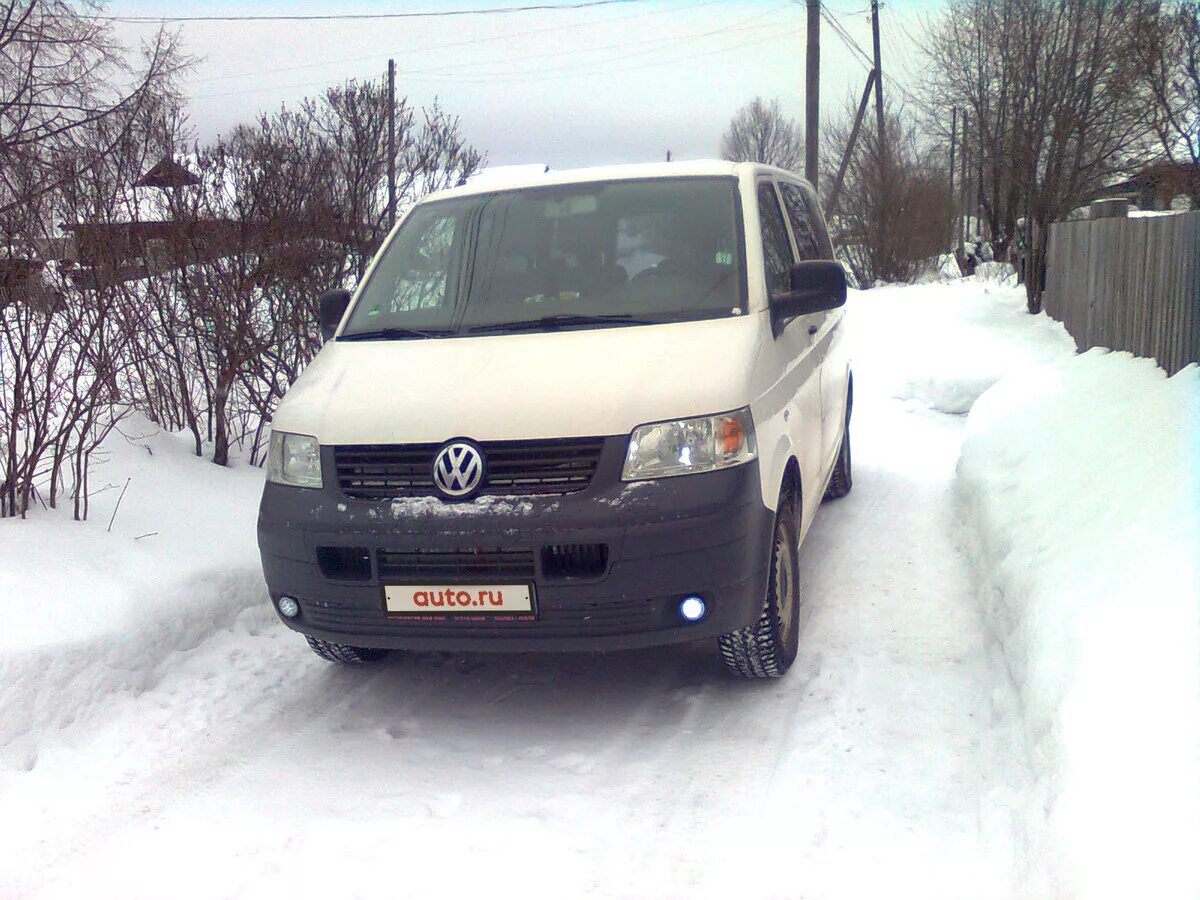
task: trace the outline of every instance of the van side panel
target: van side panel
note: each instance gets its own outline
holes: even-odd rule
[[[760,350],[752,362],[749,378],[752,410],[756,429],[764,504],[771,510],[777,509],[779,491],[788,460],[795,457],[800,467],[803,491],[803,527],[808,525],[820,501],[819,486],[823,483],[822,454],[822,405],[820,381],[820,357],[808,332],[809,317],[797,317],[777,336],[772,331],[763,244],[763,234],[757,199],[757,175],[752,172],[743,181],[741,193],[746,233],[746,267],[750,304],[760,335]]]
[[[819,357],[808,344],[807,327],[801,318],[788,325],[778,339],[765,342],[756,367],[756,396],[752,406],[759,446],[761,474],[765,505],[776,510],[779,489],[789,459],[796,458],[800,468],[803,492],[803,521],[806,528],[821,499],[819,489],[824,477],[821,442],[821,403]],[[759,315],[769,336],[770,326],[769,312]]]

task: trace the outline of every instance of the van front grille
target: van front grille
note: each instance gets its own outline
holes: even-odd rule
[[[478,548],[455,550],[391,550],[383,549],[378,551],[378,567],[380,580],[438,580],[472,578],[484,580],[505,579],[531,580],[534,576],[534,552],[526,549]]]
[[[487,476],[480,494],[512,496],[567,494],[584,490],[591,483],[604,443],[604,437],[529,441],[488,442],[480,444],[486,460]],[[382,500],[405,497],[438,496],[432,477],[433,460],[442,444],[422,444],[418,445],[341,445],[333,448],[338,483],[344,495],[355,499]]]

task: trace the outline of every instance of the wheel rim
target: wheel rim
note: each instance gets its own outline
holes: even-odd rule
[[[794,554],[790,544],[790,536],[786,528],[780,528],[776,538],[775,567],[775,587],[779,638],[783,648],[791,648],[797,626]]]

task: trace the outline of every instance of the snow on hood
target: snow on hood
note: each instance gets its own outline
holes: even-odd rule
[[[324,348],[282,401],[273,423],[278,430],[316,435],[322,444],[440,442],[455,437],[502,440],[626,434],[642,423],[724,411],[746,405],[750,401],[749,379],[762,331],[756,315],[684,323],[424,340],[333,342]]]

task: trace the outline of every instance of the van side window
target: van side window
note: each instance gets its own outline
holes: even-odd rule
[[[813,212],[802,189],[794,184],[783,182],[780,187],[791,225],[800,261],[819,259],[825,257],[819,224],[815,220]]]
[[[784,293],[791,289],[790,272],[793,263],[792,252],[783,215],[773,185],[769,182],[761,182],[758,187],[758,199],[767,285],[770,293]]]

